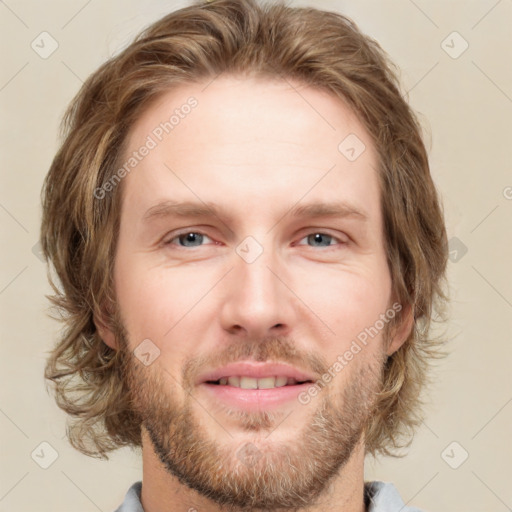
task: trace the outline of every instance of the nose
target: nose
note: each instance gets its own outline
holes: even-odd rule
[[[264,248],[263,252],[255,261],[249,262],[237,254],[233,254],[234,268],[227,276],[226,287],[220,317],[221,324],[224,330],[230,333],[258,339],[268,336],[286,335],[290,333],[294,312],[293,294],[285,283],[289,280],[287,273],[277,256],[272,254],[270,249]]]

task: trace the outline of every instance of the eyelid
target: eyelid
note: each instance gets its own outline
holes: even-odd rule
[[[189,228],[187,229],[181,230],[174,232],[168,233],[162,240],[162,245],[174,245],[180,248],[186,248],[177,244],[173,244],[172,241],[183,235],[190,233],[199,234],[208,238],[212,241],[212,238],[200,229]]]
[[[341,236],[333,234],[329,229],[317,228],[314,227],[310,228],[305,228],[297,235],[299,236],[298,243],[312,234],[320,234],[330,236],[339,243],[337,244],[330,245],[320,248],[324,250],[335,249],[338,245],[347,245],[351,239],[346,233],[342,233]],[[190,233],[198,234],[208,238],[213,241],[215,246],[217,244],[204,230],[192,227],[193,228],[184,228],[184,229],[169,233],[162,239],[162,246],[172,245],[180,249],[191,249],[171,242],[175,240],[181,236]],[[307,244],[297,244],[294,245],[309,247]],[[198,248],[204,246],[203,245],[196,247],[191,248]],[[311,247],[310,248],[315,249],[315,247]]]
[[[326,235],[340,243],[337,245],[345,245],[349,243],[351,239],[347,234],[343,233],[342,236],[334,234],[328,230],[322,229],[314,228],[307,231],[300,237],[299,242],[311,235],[316,234]],[[336,244],[324,247],[324,249],[335,248]],[[300,244],[303,245],[305,244]]]

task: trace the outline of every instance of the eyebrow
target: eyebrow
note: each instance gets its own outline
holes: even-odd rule
[[[229,217],[225,209],[210,202],[197,202],[191,201],[179,202],[168,200],[159,203],[149,208],[142,217],[143,221],[148,223],[159,218],[178,217],[182,217],[207,218],[216,217],[220,219]],[[356,206],[346,202],[316,202],[308,204],[292,206],[287,209],[281,218],[283,218],[288,215],[294,218],[336,217],[343,218],[348,217],[357,219],[364,221],[368,221],[368,214]]]

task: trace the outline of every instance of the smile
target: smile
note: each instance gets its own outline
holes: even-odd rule
[[[216,381],[208,381],[209,384],[214,384],[224,386],[229,386],[244,389],[272,389],[287,386],[293,386],[298,384],[302,384],[313,381],[308,380],[304,381],[297,381],[294,377],[278,376],[272,376],[260,378],[256,378],[247,376],[231,376],[221,378]]]

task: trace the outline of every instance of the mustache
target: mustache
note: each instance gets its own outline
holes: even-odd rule
[[[206,368],[214,368],[246,360],[252,360],[258,362],[269,362],[286,363],[321,375],[327,371],[328,364],[325,358],[314,352],[299,350],[297,343],[286,337],[274,336],[260,339],[237,340],[211,354],[194,357],[186,361],[182,368],[182,381],[187,387],[192,386],[197,376]]]

